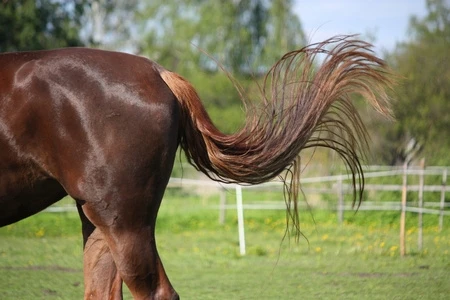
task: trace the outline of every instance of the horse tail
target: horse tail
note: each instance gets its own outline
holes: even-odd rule
[[[293,204],[293,208],[288,211],[297,211],[296,201],[299,184],[299,154],[301,150],[313,147],[325,147],[335,150],[346,164],[353,180],[354,200],[361,199],[364,186],[364,179],[361,163],[361,158],[367,145],[367,133],[350,95],[361,94],[376,110],[390,117],[389,98],[385,90],[392,84],[387,67],[383,61],[375,56],[371,50],[371,45],[350,36],[339,36],[286,54],[271,68],[265,77],[261,90],[261,102],[255,105],[243,99],[246,110],[246,121],[244,126],[234,134],[224,134],[215,127],[204,108],[197,93],[190,83],[177,74],[163,69],[160,70],[160,75],[179,101],[182,113],[180,136],[180,144],[191,164],[214,180],[230,183],[257,184],[268,181],[281,174],[289,174],[288,178],[284,176],[288,205]],[[324,55],[321,67],[316,66],[317,55]],[[297,213],[292,214],[294,225],[298,228]]]

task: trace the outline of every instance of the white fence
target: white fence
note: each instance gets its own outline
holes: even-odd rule
[[[422,246],[422,214],[434,214],[439,215],[439,226],[442,230],[444,215],[450,215],[450,210],[445,209],[450,207],[450,203],[445,201],[446,193],[450,191],[450,186],[447,186],[448,167],[430,167],[426,169],[410,168],[390,168],[386,171],[386,167],[367,167],[365,174],[366,181],[372,178],[402,178],[402,184],[365,184],[365,193],[375,193],[370,197],[372,201],[364,201],[357,209],[363,211],[372,211],[381,210],[398,211],[402,213],[403,217],[405,212],[419,213],[419,250]],[[259,202],[255,199],[242,199],[242,189],[265,190],[282,189],[282,182],[271,182],[254,186],[226,185],[210,181],[172,178],[168,187],[209,186],[216,187],[222,194],[219,208],[220,222],[224,221],[226,210],[237,209],[239,242],[241,255],[245,254],[244,210],[257,209],[257,210],[268,209],[273,210],[287,208],[282,198],[272,202]],[[350,192],[351,186],[346,182],[350,179],[348,175],[330,176],[305,178],[301,179],[302,190],[307,197],[312,194],[329,194],[336,199],[335,203],[339,222],[343,222],[345,210],[355,210],[352,204],[345,201],[345,195]],[[376,193],[385,191],[398,192],[398,198],[390,201],[376,201]],[[236,204],[227,204],[224,190],[231,190],[235,189],[236,199]],[[424,201],[424,193],[439,193],[439,202]],[[440,184],[425,184],[424,176],[440,176]],[[412,202],[408,200],[408,192],[418,192],[418,201]],[[418,177],[417,184],[408,184],[407,177]],[[400,227],[404,226],[404,218]]]
[[[450,215],[450,203],[446,201],[446,193],[450,192],[450,188],[447,184],[448,167],[429,167],[425,169],[415,168],[403,168],[375,167],[366,167],[364,176],[368,182],[372,178],[392,178],[391,182],[402,178],[402,184],[365,184],[365,193],[370,193],[370,201],[364,201],[357,209],[363,211],[372,211],[381,210],[398,211],[402,213],[402,222],[404,227],[405,212],[419,213],[419,249],[421,249],[422,231],[422,214],[435,214],[439,216],[439,226],[441,230],[444,223],[444,216]],[[179,178],[171,178],[167,188],[182,187],[186,188],[195,187],[208,187],[217,188],[217,192],[221,194],[221,198],[219,206],[219,221],[224,222],[227,209],[236,209],[238,222],[238,231],[241,256],[245,254],[244,210],[252,209],[265,210],[287,209],[283,199],[275,199],[271,201],[258,202],[258,199],[243,199],[243,190],[283,190],[282,182],[271,182],[254,186],[227,185],[208,180],[199,180]],[[343,222],[345,210],[355,210],[351,203],[345,200],[345,195],[351,191],[351,187],[348,182],[350,178],[346,175],[329,176],[305,178],[301,179],[302,192],[308,197],[313,194],[329,194],[332,200],[327,204],[334,203],[334,208],[337,212],[339,222]],[[376,201],[378,192],[398,192],[398,198],[387,201]],[[76,210],[75,206],[52,206],[46,210],[56,212]],[[225,191],[235,190],[236,204],[230,204],[226,203]],[[425,184],[425,176],[440,177],[440,184]],[[425,193],[439,193],[439,201],[426,201]],[[408,201],[408,193],[416,192],[418,201]],[[414,178],[413,183],[408,185],[408,179]]]

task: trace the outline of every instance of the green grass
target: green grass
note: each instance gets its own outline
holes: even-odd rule
[[[174,193],[163,203],[158,220],[157,239],[159,250],[169,278],[182,299],[447,299],[450,289],[450,236],[447,217],[443,232],[439,232],[437,225],[437,216],[425,216],[424,247],[420,252],[417,248],[416,215],[408,214],[407,248],[408,254],[404,259],[399,256],[398,243],[398,212],[369,212],[347,213],[345,223],[338,226],[335,213],[323,211],[302,211],[301,218],[302,231],[306,238],[301,238],[297,244],[294,238],[283,240],[285,229],[285,213],[281,211],[245,211],[247,256],[239,256],[236,214],[230,209],[224,226],[218,223],[218,211],[210,208],[218,203],[215,197],[200,199]],[[42,213],[0,230],[0,299],[83,299],[82,247],[79,222],[76,213]],[[125,298],[132,299],[127,291]]]

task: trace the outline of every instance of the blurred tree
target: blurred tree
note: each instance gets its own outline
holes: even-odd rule
[[[134,18],[135,13],[138,9],[139,0],[118,1],[112,0],[84,0],[85,4],[82,19],[83,26],[81,35],[85,41],[89,41],[90,46],[99,46],[114,50],[122,50],[133,51],[134,46],[134,42],[132,37],[133,31],[136,27],[136,23]]]
[[[445,0],[426,0],[428,14],[423,20],[413,16],[410,21],[411,40],[400,44],[388,58],[394,70],[404,78],[395,90],[396,101],[394,107],[397,123],[387,125],[387,139],[383,144],[384,152],[383,161],[393,164],[398,164],[413,159],[421,151],[420,155],[426,157],[427,164],[450,164],[450,158],[450,21],[450,9],[449,2]]]
[[[186,58],[195,58],[196,66],[187,66],[188,70],[199,66],[204,70],[214,72],[218,70],[217,65],[208,55],[215,59],[236,75],[249,74],[255,75],[263,73],[284,53],[297,48],[305,44],[305,37],[298,17],[292,13],[292,0],[275,0],[271,1],[257,0],[223,1],[189,0],[178,1],[172,0],[154,1],[148,3],[140,16],[143,21],[142,30],[146,37],[141,44],[141,51],[149,54],[159,61],[173,69],[177,69],[185,67],[178,64]],[[206,55],[199,50],[206,51]]]
[[[56,0],[2,0],[0,4],[0,52],[23,50],[32,50],[76,46],[98,46],[111,49],[132,50],[131,32],[135,26],[134,17],[139,0],[120,1],[108,0],[76,0],[72,1]]]
[[[226,132],[233,132],[244,120],[238,93],[216,61],[236,77],[247,94],[251,95],[257,88],[254,81],[267,71],[269,67],[285,53],[305,45],[305,37],[298,17],[292,13],[292,0],[250,0],[228,1],[186,0],[148,1],[139,14],[142,35],[139,48],[140,53],[159,62],[164,66],[185,76],[197,87],[207,109],[217,126]]]
[[[76,0],[68,2],[45,0],[4,0],[0,2],[0,52],[24,50],[32,50],[72,46],[79,46],[84,44],[79,37],[79,32],[81,27],[80,18],[84,10],[85,0]]]

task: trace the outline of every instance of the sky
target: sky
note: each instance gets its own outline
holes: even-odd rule
[[[380,55],[385,51],[392,51],[395,47],[396,43],[407,40],[409,19],[411,15],[422,17],[426,16],[426,9],[425,0],[311,0],[294,0],[294,11],[300,18],[304,31],[309,42],[319,42],[338,34],[362,34],[362,37],[367,36],[375,36],[375,40],[368,40],[375,45],[374,50]]]

